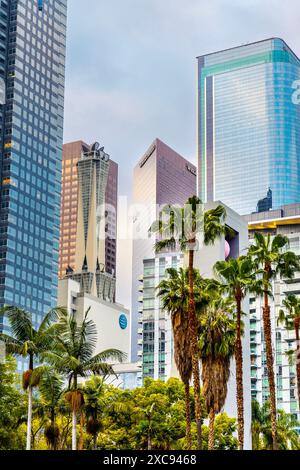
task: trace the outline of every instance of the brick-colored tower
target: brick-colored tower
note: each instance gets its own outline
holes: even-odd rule
[[[82,141],[78,141],[69,143],[63,145],[62,184],[60,230],[60,246],[59,269],[59,278],[65,277],[67,267],[75,268],[75,253],[76,249],[78,200],[78,177],[77,164],[83,152],[89,151],[91,146]],[[116,251],[117,221],[118,178],[118,164],[111,160],[109,162],[109,171],[105,197],[105,201],[108,206],[107,221],[107,237],[105,243],[105,255],[106,271],[110,273],[115,273],[116,269]]]

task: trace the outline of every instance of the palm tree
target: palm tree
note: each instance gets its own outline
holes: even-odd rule
[[[265,402],[261,407],[257,401],[252,401],[252,446],[253,450],[272,450],[273,444],[271,425],[270,402]],[[299,427],[299,422],[293,418],[293,416],[284,412],[284,410],[278,410],[278,448],[281,450],[300,450],[300,439],[297,430]]]
[[[72,451],[77,449],[76,429],[77,423],[77,414],[84,404],[84,396],[82,388],[79,383],[79,379],[84,379],[92,374],[106,376],[114,373],[113,368],[107,361],[112,360],[121,362],[125,358],[125,354],[118,350],[114,349],[107,350],[94,355],[97,339],[97,331],[95,323],[91,320],[88,320],[89,309],[85,314],[81,323],[77,322],[76,315],[63,312],[59,315],[56,327],[56,332],[53,350],[48,352],[45,356],[50,364],[54,366],[57,371],[67,377],[68,383],[68,391],[65,397],[71,408],[72,412]]]
[[[289,314],[285,314],[284,310],[280,310],[278,319],[279,323],[285,323],[286,328],[289,330],[294,330],[295,334],[296,342],[296,366],[297,384],[298,396],[299,410],[300,408],[300,339],[299,335],[300,323],[300,299],[293,294],[287,294],[286,299],[283,300],[283,305]]]
[[[86,382],[84,389],[84,395],[85,405],[84,409],[87,420],[87,424],[86,427],[87,433],[91,435],[93,439],[93,446],[95,451],[97,448],[97,439],[99,432],[103,429],[103,424],[101,418],[101,414],[104,412],[102,411],[108,407],[104,398],[105,384],[103,378],[95,376]]]
[[[227,388],[230,375],[230,362],[235,350],[236,323],[227,313],[227,304],[221,299],[212,299],[210,304],[201,315],[200,324],[199,350],[202,363],[202,372],[203,392],[205,399],[206,406],[209,417],[209,431],[208,450],[214,450],[214,427],[216,414],[220,413],[225,403],[227,395]]]
[[[59,427],[56,424],[56,416],[58,411],[65,411],[61,401],[61,398],[63,394],[63,388],[64,382],[61,376],[56,372],[46,368],[45,372],[44,372],[39,385],[41,413],[49,416],[49,424],[47,424],[44,430],[45,438],[51,450],[56,450],[59,441],[60,433]]]
[[[262,277],[262,292],[264,301],[263,312],[263,321],[264,335],[266,347],[266,355],[270,396],[272,430],[273,450],[278,450],[277,435],[276,391],[275,386],[273,350],[271,326],[271,321],[269,301],[269,297],[272,290],[271,283],[277,276],[291,279],[294,275],[295,271],[300,269],[299,264],[299,260],[295,253],[288,251],[289,241],[287,237],[279,234],[271,238],[270,233],[266,236],[260,233],[254,233],[254,244],[249,249],[249,254],[252,258],[257,268],[263,270]]]
[[[192,445],[191,430],[190,388],[190,383],[192,375],[192,358],[189,338],[188,323],[188,301],[189,295],[188,270],[181,268],[178,271],[172,267],[166,270],[167,278],[161,281],[157,288],[158,294],[162,300],[162,308],[170,314],[171,316],[174,344],[174,358],[180,376],[185,388],[186,418],[186,435],[189,451]],[[194,281],[199,285],[200,277],[199,272],[194,269]]]
[[[226,230],[224,223],[226,212],[224,207],[220,205],[203,213],[202,208],[202,203],[198,197],[194,196],[189,198],[186,204],[183,208],[179,208],[171,206],[165,206],[162,210],[157,221],[155,221],[149,231],[158,234],[160,238],[155,245],[155,252],[158,253],[164,250],[175,250],[179,247],[181,251],[188,253],[189,291],[188,314],[188,324],[189,336],[192,359],[192,369],[194,388],[195,410],[197,429],[197,445],[198,449],[202,449],[202,434],[201,429],[202,425],[201,412],[200,385],[199,355],[198,346],[198,329],[199,325],[196,314],[194,291],[194,251],[197,249],[200,235],[202,235],[204,245],[209,245],[214,243]]]
[[[23,387],[28,393],[27,437],[26,444],[26,451],[31,449],[32,408],[32,402],[33,388],[39,385],[44,369],[42,366],[35,367],[35,362],[40,363],[42,356],[51,346],[51,341],[52,335],[51,326],[61,311],[61,309],[56,308],[51,310],[44,318],[38,329],[35,329],[32,322],[32,314],[15,306],[7,306],[1,309],[1,315],[6,315],[9,321],[12,336],[1,334],[0,339],[5,343],[7,352],[18,356],[22,356],[28,359],[29,363],[29,367],[23,374]]]
[[[220,287],[228,296],[234,300],[236,313],[236,333],[235,352],[236,374],[236,393],[238,417],[238,430],[239,448],[243,451],[244,445],[244,396],[243,373],[243,360],[242,337],[242,302],[248,293],[259,293],[261,290],[261,283],[258,277],[258,273],[252,260],[248,257],[242,256],[241,258],[217,262],[215,266],[215,272],[221,283]]]
[[[252,408],[251,406],[252,414],[251,426],[252,444],[252,450],[261,450],[261,437],[262,429],[264,425],[264,415],[262,411],[262,407],[260,405],[256,400],[252,400]]]

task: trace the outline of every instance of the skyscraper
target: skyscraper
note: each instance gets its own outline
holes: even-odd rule
[[[75,263],[76,237],[77,229],[78,194],[78,184],[77,165],[82,153],[89,150],[89,146],[81,141],[77,141],[63,145],[62,168],[61,191],[60,233],[59,267],[59,279],[65,276],[68,266],[75,268]]]
[[[68,266],[75,269],[75,259],[77,224],[78,200],[78,183],[77,164],[82,154],[89,151],[91,146],[81,141],[77,141],[64,144],[63,149],[62,181],[61,204],[60,237],[59,277],[64,278]],[[109,164],[108,178],[106,187],[105,198],[106,208],[107,212],[106,217],[106,221],[105,258],[106,271],[112,274],[116,272],[116,262],[117,214],[118,192],[118,165],[110,159]]]
[[[0,5],[1,29],[0,42],[0,141],[1,204],[0,209],[0,305],[13,304],[32,312],[34,324],[38,324],[43,317],[44,313],[56,304],[57,298],[60,193],[61,181],[61,162],[63,127],[65,55],[67,0],[45,0],[41,3],[36,0],[3,0]],[[0,330],[3,329],[3,318],[0,318]]]
[[[140,280],[143,275],[144,267],[143,260],[153,258],[153,240],[147,239],[147,232],[151,224],[157,216],[157,206],[163,206],[167,204],[178,204],[182,206],[188,198],[196,193],[196,167],[160,140],[156,138],[134,169],[134,179],[133,183],[135,211],[133,229],[132,288],[132,326],[131,345],[132,361],[137,361],[138,355],[139,322],[141,322],[141,306],[139,302],[140,292]],[[151,296],[146,303],[153,312],[155,299]]]
[[[115,295],[115,278],[113,274],[107,273],[105,263],[105,240],[106,236],[105,197],[109,168],[109,155],[104,152],[104,147],[100,148],[100,143],[94,143],[89,150],[83,152],[77,164],[78,186],[78,201],[75,257],[74,269],[70,266],[67,268],[66,275],[80,284],[80,292],[83,294],[90,294],[98,298],[112,302]]]
[[[300,107],[294,97],[296,81],[300,79],[300,60],[282,39],[273,38],[198,57],[198,151],[199,173],[199,194],[203,201],[220,200],[241,214],[255,212],[257,208],[277,208],[285,204],[300,202]]]
[[[109,163],[109,167],[108,178],[105,197],[106,209],[106,229],[105,252],[105,261],[107,273],[108,272],[115,275],[116,271],[117,242],[117,220],[118,198],[118,164],[110,159]]]

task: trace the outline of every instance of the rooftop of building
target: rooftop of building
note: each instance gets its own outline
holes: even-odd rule
[[[72,154],[72,158],[74,156],[73,153],[77,151],[81,152],[80,153],[80,155],[82,151],[86,152],[90,150],[93,144],[88,144],[84,141],[82,140],[77,140],[75,141],[67,142],[63,144],[63,158],[69,158]],[[118,163],[113,160],[110,157],[110,161],[112,165],[113,166],[118,166]]]
[[[281,225],[296,225],[300,224],[300,203],[281,206],[280,208],[264,212],[248,214],[243,217],[247,221],[250,230],[271,228],[275,228]]]
[[[142,168],[156,150],[163,150],[164,147],[175,154],[180,158],[186,162],[192,170],[196,173],[197,169],[195,165],[188,160],[171,147],[158,138],[156,138],[151,144],[146,151],[139,161],[136,166]]]
[[[212,55],[225,53],[229,51],[233,51],[244,48],[268,42],[277,40],[281,42],[288,51],[300,62],[299,58],[286,42],[285,40],[279,37],[272,37],[268,38],[252,42],[243,44],[229,48],[224,49],[204,54],[198,56],[195,58],[199,59],[203,57],[214,56]]]

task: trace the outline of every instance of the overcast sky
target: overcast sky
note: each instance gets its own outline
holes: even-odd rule
[[[153,140],[158,137],[191,161],[195,161],[196,143],[196,56],[274,36],[282,37],[296,53],[300,56],[300,13],[299,0],[180,0],[78,0],[69,0],[66,81],[65,124],[64,142],[82,139],[89,143],[96,140],[105,145],[105,149],[119,165],[119,193],[131,197],[132,169]],[[128,244],[122,242],[119,247],[118,286],[118,301],[130,305],[130,254]]]

